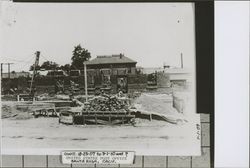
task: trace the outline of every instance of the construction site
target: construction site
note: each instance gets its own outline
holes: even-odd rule
[[[165,66],[162,68],[148,72],[144,68],[136,66],[137,62],[127,57],[123,54],[104,56],[99,56],[84,63],[84,69],[66,71],[55,70],[47,71],[44,76],[44,71],[35,69],[39,62],[40,51],[36,52],[33,71],[24,76],[12,77],[10,73],[5,78],[2,72],[2,93],[1,97],[2,101],[2,108],[1,113],[3,129],[2,139],[3,145],[7,153],[10,148],[66,148],[113,149],[130,147],[137,150],[147,148],[151,140],[153,145],[150,147],[155,148],[155,143],[160,149],[162,145],[171,148],[175,147],[176,145],[180,147],[187,143],[192,143],[196,140],[194,123],[199,122],[198,120],[191,117],[195,115],[193,104],[191,100],[192,96],[190,86],[192,82],[190,73],[183,68],[183,61],[180,68],[172,68]],[[142,141],[141,145],[138,145],[138,140]],[[175,138],[180,139],[175,142]],[[110,143],[113,139],[115,143]]]

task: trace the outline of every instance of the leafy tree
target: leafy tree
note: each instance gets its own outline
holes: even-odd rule
[[[73,51],[73,55],[71,59],[72,60],[72,64],[71,64],[74,68],[81,69],[82,69],[84,65],[83,64],[84,62],[89,60],[91,57],[91,55],[89,51],[81,47],[80,43],[79,45],[75,46]]]
[[[47,70],[54,70],[58,68],[60,66],[56,63],[51,61],[47,61],[43,62],[43,63],[40,68]]]
[[[64,64],[66,65],[62,65],[58,68],[65,71],[69,71],[71,69],[71,65],[69,64]]]
[[[30,67],[30,71],[31,71],[35,68],[33,66],[35,65],[31,65]],[[36,66],[36,70],[40,70],[40,66],[38,66],[40,65]]]

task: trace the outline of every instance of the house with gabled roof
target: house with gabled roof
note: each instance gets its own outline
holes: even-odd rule
[[[92,76],[88,75],[88,82],[89,81],[94,81],[92,82],[96,84],[107,85],[116,84],[118,89],[116,90],[119,90],[119,88],[127,90],[127,79],[128,75],[135,75],[136,73],[136,66],[137,62],[128,57],[123,54],[118,54],[116,55],[108,55],[98,56],[95,58],[86,62],[88,74],[91,74],[90,71],[93,71]]]
[[[137,62],[133,60],[132,59],[127,57],[123,54],[119,54],[117,55],[108,55],[98,56],[95,58],[87,62],[86,63],[88,68],[92,69],[92,68],[96,69],[97,68],[129,68],[136,67],[136,64]]]

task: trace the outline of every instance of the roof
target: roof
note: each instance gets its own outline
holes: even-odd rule
[[[103,56],[98,56],[95,58],[91,60],[86,62],[87,65],[105,64],[112,64],[127,63],[137,63],[137,62],[127,57],[122,54],[118,54],[120,55]]]

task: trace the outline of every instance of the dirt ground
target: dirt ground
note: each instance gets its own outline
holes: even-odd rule
[[[177,125],[171,124],[161,121],[141,121],[135,126],[99,126],[89,125],[79,126],[58,124],[58,118],[35,118],[37,119],[19,120],[2,119],[3,126],[2,131],[2,153],[22,152],[30,152],[23,149],[32,149],[33,155],[42,152],[42,149],[54,149],[48,153],[55,154],[60,151],[60,149],[100,149],[113,150],[111,149],[135,150],[139,154],[151,153],[174,154],[180,154],[180,152],[184,154],[197,154],[200,145],[196,138],[195,129],[195,125],[193,124]]]
[[[24,120],[33,118],[32,114],[31,116],[31,111],[29,110],[24,111],[20,110],[19,111],[16,107],[16,102],[10,101],[6,101],[8,102],[2,102],[1,107],[1,117],[2,119],[6,119],[8,118],[14,120]]]
[[[108,126],[86,125],[69,125],[59,124],[58,118],[33,118],[28,111],[19,111],[14,107],[13,102],[3,102],[2,107],[2,154],[60,154],[61,150],[71,149],[94,150],[130,150],[135,151],[138,155],[142,154],[159,155],[196,155],[200,153],[200,141],[197,137],[197,129],[196,124],[200,124],[199,115],[195,115],[192,117],[188,117],[186,123],[179,124],[173,124],[163,121],[152,121],[140,119],[136,119],[136,125]],[[153,108],[150,106],[147,107],[155,111],[164,112],[164,108],[159,103],[159,99],[165,99],[164,95],[153,101],[147,99],[151,105],[154,104]],[[147,103],[141,102],[143,107],[146,108]]]

